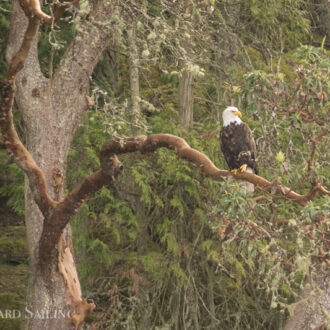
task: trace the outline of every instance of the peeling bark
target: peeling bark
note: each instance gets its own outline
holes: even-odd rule
[[[45,219],[42,235],[40,241],[40,258],[44,269],[47,268],[47,263],[49,258],[53,253],[53,249],[60,237],[61,233],[68,224],[81,205],[91,196],[105,185],[109,185],[113,182],[114,178],[122,172],[123,166],[115,155],[111,155],[100,160],[102,169],[94,173],[83,180],[62,202],[57,205],[51,217]]]
[[[251,173],[233,173],[218,169],[206,155],[192,148],[181,138],[168,134],[158,134],[147,136],[123,137],[121,141],[109,141],[103,145],[100,156],[101,169],[88,177],[64,199],[66,160],[74,133],[84,112],[88,107],[86,96],[89,86],[89,77],[109,39],[111,31],[97,27],[110,15],[108,4],[100,1],[88,18],[99,24],[82,23],[75,39],[69,46],[56,72],[49,81],[41,74],[37,52],[37,34],[40,15],[27,19],[16,1],[13,8],[8,53],[9,58],[13,57],[3,84],[0,106],[0,126],[7,148],[16,162],[27,175],[26,194],[26,222],[30,259],[30,275],[27,308],[34,315],[44,310],[51,315],[65,315],[65,317],[42,318],[36,317],[26,318],[25,329],[67,329],[73,326],[77,329],[82,325],[87,314],[95,308],[94,303],[83,298],[73,255],[69,222],[81,204],[105,184],[111,184],[115,176],[121,173],[123,167],[115,155],[130,152],[150,153],[161,147],[165,147],[174,151],[181,159],[190,161],[206,175],[217,181],[229,176],[252,183],[260,190],[269,194],[273,190],[277,191],[273,198],[285,198],[304,205],[319,193],[330,195],[328,191],[316,181],[307,194],[301,195],[287,188]],[[13,124],[12,108],[14,95],[18,107],[21,112],[26,132],[26,149],[19,139]],[[35,0],[32,4],[35,10],[41,5]],[[21,0],[25,7],[28,2]]]
[[[314,182],[309,192],[303,195],[295,192],[289,188],[280,185],[276,182],[271,182],[256,174],[244,172],[235,174],[229,171],[218,169],[210,159],[204,154],[190,147],[188,143],[182,138],[169,134],[155,134],[148,136],[143,135],[136,137],[123,137],[121,141],[109,141],[104,144],[101,151],[101,157],[106,157],[115,154],[120,154],[139,151],[143,154],[153,152],[157,149],[163,147],[173,150],[179,158],[192,162],[195,166],[201,170],[203,174],[215,180],[220,181],[225,177],[233,176],[236,179],[245,181],[254,184],[257,189],[270,195],[274,198],[288,199],[301,205],[305,206],[309,200],[314,199],[318,193],[321,194],[330,195],[330,191],[326,190],[319,182]],[[276,195],[271,194],[271,190],[275,190]]]
[[[87,315],[93,311],[96,307],[93,302],[87,302],[87,300],[82,298],[81,286],[79,281],[72,250],[72,246],[70,237],[69,236],[65,245],[63,244],[63,240],[60,240],[58,248],[60,252],[59,255],[58,267],[59,271],[62,275],[67,288],[67,294],[66,296],[68,305],[73,306],[72,316],[72,322],[77,330],[83,323]]]
[[[72,250],[70,226],[66,226],[70,219],[66,218],[64,222],[54,216],[56,208],[64,197],[66,159],[73,136],[82,116],[88,105],[85,97],[89,88],[89,77],[109,39],[111,30],[98,28],[88,22],[82,22],[76,38],[69,47],[52,79],[48,80],[42,75],[38,60],[36,35],[38,30],[40,14],[31,17],[31,8],[24,8],[25,14],[20,8],[18,2],[14,1],[12,10],[10,35],[7,51],[7,58],[10,64],[4,83],[0,107],[1,129],[4,134],[7,148],[16,162],[28,176],[26,188],[26,222],[28,243],[30,258],[30,273],[26,307],[32,316],[43,311],[59,317],[50,318],[30,317],[25,318],[24,329],[70,329],[73,323],[76,328],[80,327],[86,316],[96,306],[91,302],[87,302],[82,296]],[[22,115],[25,130],[26,149],[20,142],[14,127],[11,111],[14,95],[18,109]],[[107,20],[109,9],[104,7],[104,2],[100,0],[100,4],[90,15],[91,20],[96,20],[100,23]],[[47,238],[47,229],[56,228],[55,232],[57,236],[51,242],[46,252],[40,249],[39,243]],[[39,2],[34,1],[35,8],[40,8]],[[49,225],[51,219],[57,221]],[[28,3],[20,0],[23,5]]]

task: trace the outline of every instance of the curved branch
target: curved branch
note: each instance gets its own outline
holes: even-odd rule
[[[154,134],[156,135],[144,136],[139,136],[135,138],[129,137],[123,137],[121,141],[109,141],[104,144],[101,151],[101,159],[112,154],[121,154],[131,152],[139,151],[142,153],[152,152],[161,147],[164,147],[173,150],[181,158],[191,162],[202,171],[204,175],[208,176],[215,180],[221,180],[225,177],[233,176],[236,179],[247,181],[262,189],[264,191],[270,193],[274,188],[278,198],[282,198],[296,202],[304,207],[307,203],[307,202],[315,198],[317,193],[326,194],[330,194],[320,183],[316,182],[312,187],[309,192],[304,195],[295,192],[288,188],[267,180],[260,176],[250,173],[241,173],[233,174],[232,172],[218,169],[210,159],[204,154],[190,147],[184,139],[170,134]]]
[[[52,17],[46,14],[41,10],[40,1],[38,0],[30,0],[30,1],[32,12],[35,16],[42,20],[49,25],[52,21]]]
[[[39,19],[41,20],[48,25],[51,25],[53,21],[58,22],[63,15],[65,11],[66,8],[77,5],[79,2],[79,0],[74,0],[70,2],[66,2],[62,3],[58,0],[55,0],[56,6],[56,11],[53,18],[42,11],[41,7],[40,2],[39,0],[19,0],[20,5],[23,10],[25,14],[29,19],[33,17],[34,16]]]
[[[52,17],[46,14],[41,10],[40,1],[38,0],[19,0],[20,5],[24,12],[26,16],[30,19],[34,17],[34,16],[39,19],[42,19],[45,23],[49,25],[52,21]]]
[[[115,154],[102,159],[101,165],[101,169],[85,178],[64,200],[55,207],[54,211],[50,217],[45,219],[44,224],[43,231],[40,242],[40,261],[48,260],[49,256],[54,250],[54,248],[60,237],[62,231],[72,218],[84,201],[99,190],[105,185],[111,185],[116,177],[122,172],[123,166]]]
[[[9,65],[9,67],[5,75],[5,79],[3,82],[4,86],[6,83],[13,84],[16,75],[23,67],[32,45],[34,39],[38,31],[39,27],[39,19],[35,17],[30,19],[29,18],[29,23],[23,39],[21,47],[13,57]],[[14,88],[12,90],[12,94],[11,96],[13,101]]]
[[[247,181],[254,184],[261,190],[269,194],[275,188],[278,195],[272,197],[287,199],[298,203],[303,206],[310,200],[314,198],[318,192],[324,193],[328,193],[317,181],[306,195],[301,195],[287,188],[269,181],[257,175],[249,173],[243,173],[233,174],[232,172],[218,169],[210,159],[204,154],[190,147],[188,143],[182,138],[168,134],[155,134],[150,136],[124,137],[119,141],[110,140],[103,145],[101,150],[100,157],[101,169],[87,177],[60,203],[56,206],[51,216],[45,220],[42,237],[40,243],[40,260],[47,260],[49,255],[53,252],[62,231],[85,200],[99,190],[105,185],[111,185],[115,177],[122,172],[123,166],[116,155],[138,151],[144,154],[153,152],[159,148],[164,147],[174,151],[180,158],[191,162],[203,172],[203,174],[219,181],[226,177],[232,176],[236,179]]]
[[[46,216],[49,214],[56,204],[48,195],[46,185],[46,181],[43,173],[37,165],[31,155],[21,142],[14,126],[13,120],[12,107],[15,94],[15,82],[14,82],[16,75],[23,67],[34,39],[38,31],[39,23],[39,19],[36,17],[29,19],[29,24],[24,37],[21,47],[11,61],[2,84],[0,107],[0,127],[8,151],[12,156],[15,162],[27,175],[29,179],[29,184],[35,200],[39,207],[42,213]]]
[[[330,191],[325,189],[323,186],[320,186],[319,189],[319,191],[323,194],[330,196]]]

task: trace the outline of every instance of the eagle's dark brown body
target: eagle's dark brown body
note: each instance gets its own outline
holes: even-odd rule
[[[245,164],[249,167],[253,169],[254,173],[257,174],[256,153],[256,147],[254,139],[251,131],[247,124],[243,122],[240,124],[232,123],[227,126],[222,128],[220,132],[220,139],[221,149],[224,155],[226,161],[230,169],[238,169]]]

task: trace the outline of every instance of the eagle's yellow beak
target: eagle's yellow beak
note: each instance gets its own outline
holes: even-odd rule
[[[240,117],[242,117],[242,115],[240,111],[236,111],[234,114]]]

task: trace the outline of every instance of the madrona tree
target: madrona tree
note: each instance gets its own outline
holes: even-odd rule
[[[100,156],[100,169],[86,178],[65,196],[65,176],[67,156],[74,133],[84,113],[90,105],[88,97],[90,82],[90,77],[97,62],[112,36],[114,25],[119,24],[120,8],[116,1],[91,1],[81,3],[76,19],[75,34],[55,70],[50,70],[50,76],[46,77],[41,71],[38,56],[38,32],[41,24],[49,24],[52,28],[64,14],[65,9],[77,5],[78,1],[67,3],[55,2],[52,16],[47,15],[41,10],[39,1],[13,1],[10,32],[7,55],[9,66],[1,86],[0,117],[0,127],[5,145],[13,160],[26,173],[26,223],[30,262],[30,274],[27,301],[28,309],[35,315],[46,309],[50,315],[65,315],[66,317],[43,318],[37,317],[26,318],[26,329],[66,329],[72,327],[78,328],[82,325],[87,314],[93,311],[95,307],[94,303],[83,298],[73,255],[69,222],[80,206],[90,196],[105,185],[111,185],[115,177],[121,173],[123,167],[116,155],[129,152],[149,153],[161,147],[166,147],[174,151],[179,157],[192,163],[206,175],[215,180],[230,176],[253,183],[262,191],[304,205],[319,194],[330,194],[316,179],[306,194],[300,194],[275,182],[271,182],[259,176],[248,173],[233,174],[227,171],[217,169],[207,156],[192,148],[181,138],[167,134],[160,134],[148,136],[124,137],[119,141],[111,140],[103,145]],[[14,103],[21,115],[24,128],[24,136],[20,139],[14,126],[12,110]],[[136,64],[135,26],[132,27],[130,44],[133,54],[130,61]],[[131,74],[136,77],[137,73],[134,67]]]

